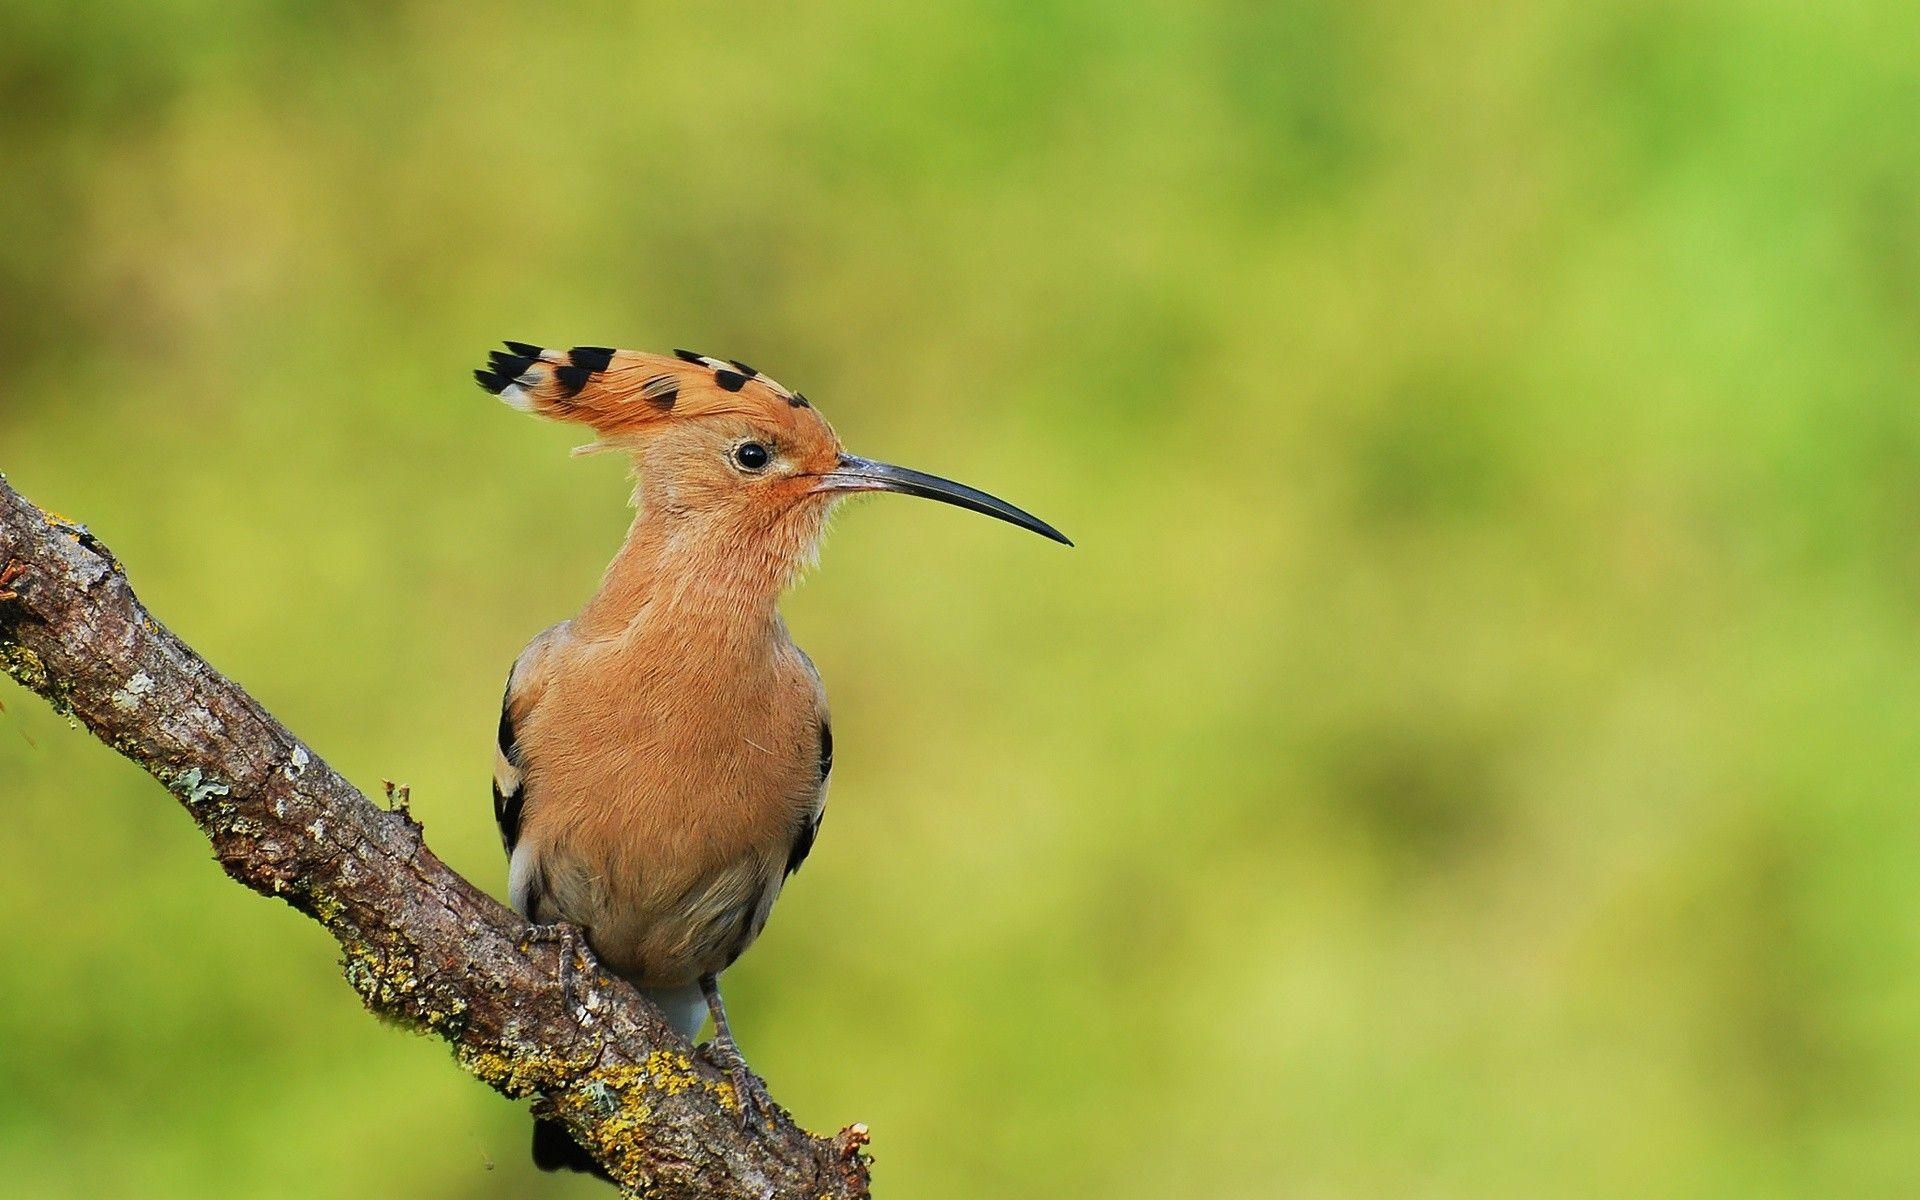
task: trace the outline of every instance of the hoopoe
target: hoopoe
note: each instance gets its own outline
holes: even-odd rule
[[[603,966],[637,986],[689,1040],[711,1014],[716,1055],[733,1078],[745,1119],[758,1119],[770,1103],[732,1039],[717,980],[757,938],[785,881],[807,858],[820,826],[834,747],[825,694],[811,660],[791,639],[776,606],[782,593],[814,558],[834,502],[859,492],[890,491],[931,498],[993,516],[1071,546],[1053,526],[989,494],[931,475],[850,455],[808,399],[744,365],[679,350],[671,357],[599,347],[556,350],[508,341],[475,376],[483,388],[519,410],[591,427],[597,440],[575,452],[625,452],[634,466],[636,517],[599,587],[578,615],[541,633],[521,652],[507,680],[494,767],[494,810],[509,859],[509,902],[532,923],[584,938]],[[536,1120],[533,1158],[542,1169],[596,1170],[558,1123]]]

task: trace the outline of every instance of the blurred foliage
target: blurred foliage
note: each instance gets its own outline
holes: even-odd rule
[[[887,499],[848,513],[788,615],[832,690],[841,762],[825,836],[759,945],[729,977],[747,1053],[808,1126],[873,1125],[881,1195],[904,1197],[1911,1197],[1920,1180],[1920,824],[1913,773],[1920,742],[1920,15],[1896,2],[973,3],[689,6],[64,4],[27,0],[0,13],[0,467],[34,499],[92,523],[158,613],[364,786],[403,778],[439,852],[499,890],[486,783],[500,681],[522,642],[584,598],[625,524],[620,463],[566,459],[577,432],[534,424],[486,399],[465,376],[497,339],[693,348],[745,358],[814,396],[852,447],[997,489],[1075,535],[1075,552],[945,508]],[[590,1196],[598,1185],[532,1175],[524,1112],[461,1075],[440,1047],[366,1019],[317,928],[231,885],[160,789],[10,684],[0,691],[0,1177],[9,1196]]]

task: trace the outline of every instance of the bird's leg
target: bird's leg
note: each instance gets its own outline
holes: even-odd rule
[[[719,990],[717,975],[705,975],[700,978],[699,984],[714,1023],[715,1037],[706,1048],[711,1056],[728,1074],[740,1104],[740,1118],[743,1126],[749,1126],[755,1122],[772,1123],[774,1110],[773,1102],[761,1082],[749,1068],[733,1037]]]

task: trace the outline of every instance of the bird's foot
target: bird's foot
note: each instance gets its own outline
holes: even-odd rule
[[[528,938],[529,944],[554,944],[560,947],[560,983],[563,1005],[574,1018],[584,1024],[590,1019],[590,1015],[578,998],[576,991],[576,961],[584,955],[586,947],[582,933],[578,926],[562,921],[549,924],[534,925]]]
[[[752,1072],[741,1053],[730,1037],[717,1036],[702,1047],[711,1061],[726,1073],[738,1104],[737,1117],[742,1127],[748,1129],[774,1125],[779,1111],[762,1081]]]

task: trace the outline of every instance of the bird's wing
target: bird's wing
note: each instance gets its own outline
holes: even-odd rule
[[[516,734],[516,725],[537,702],[546,685],[545,655],[558,625],[535,638],[518,656],[508,679],[502,703],[493,773],[494,812],[506,853],[512,857],[518,843],[527,790],[527,751]],[[510,902],[525,915],[527,897],[517,894],[523,889],[510,886]]]
[[[809,657],[796,646],[795,649],[813,680],[815,693],[818,737],[818,782],[802,814],[802,819],[790,848],[784,874],[789,877],[800,868],[810,853],[816,839],[824,814],[828,782],[832,770],[834,745],[830,714],[817,670]]]

